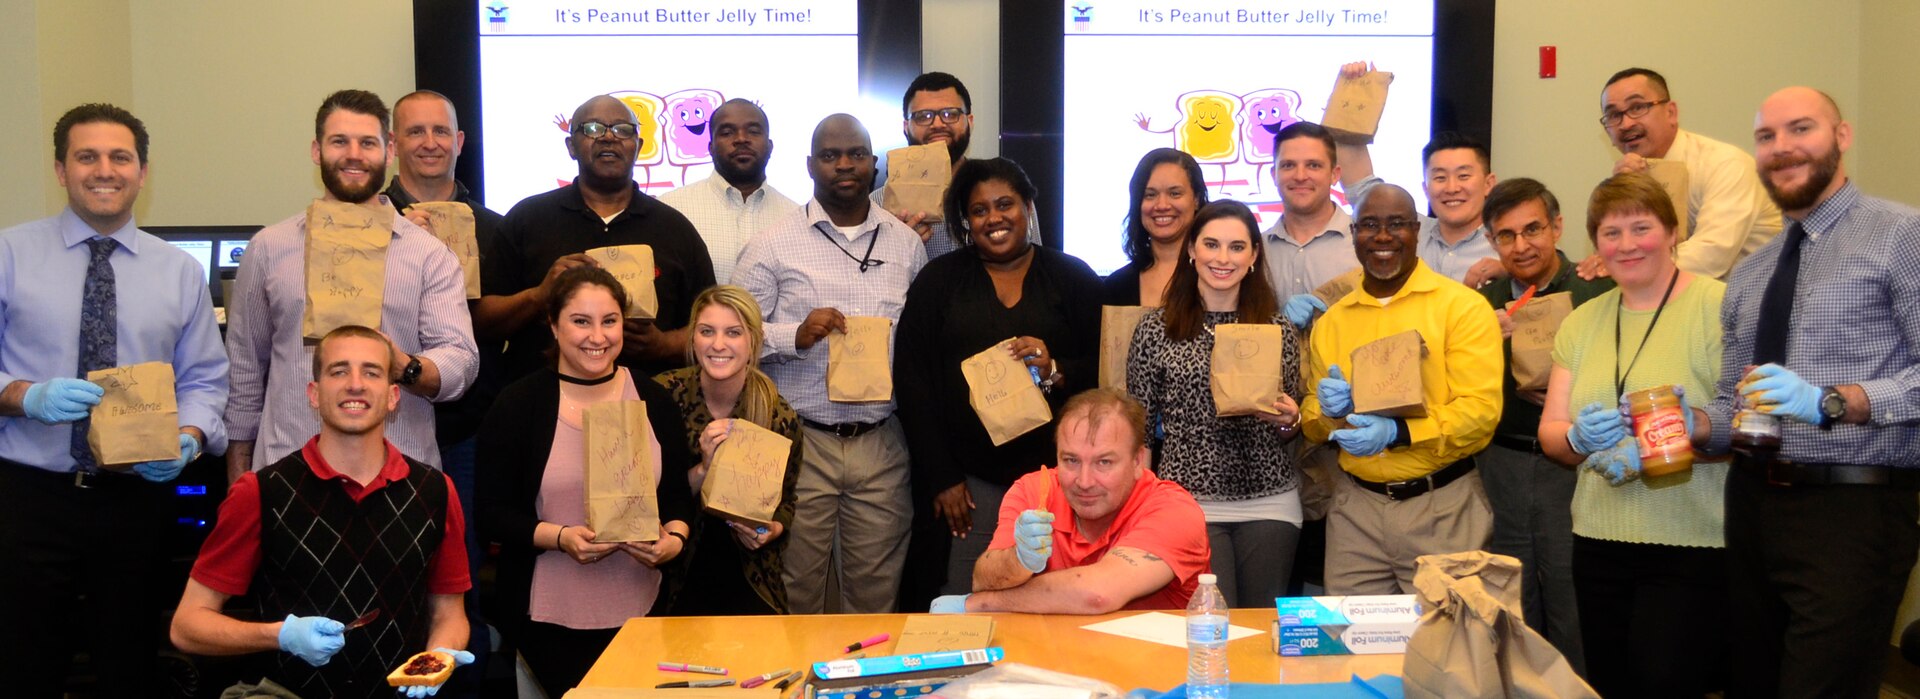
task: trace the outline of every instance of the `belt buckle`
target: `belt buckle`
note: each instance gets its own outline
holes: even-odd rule
[[[1764,462],[1764,472],[1768,485],[1778,487],[1792,487],[1795,483],[1791,480],[1783,480],[1786,471],[1792,468],[1792,463],[1777,459],[1769,459]]]
[[[836,436],[841,439],[850,439],[858,435],[859,424],[847,422],[849,423],[838,423],[833,426],[833,431]]]
[[[84,469],[75,469],[73,483],[74,487],[82,489],[89,489],[93,488],[92,482],[94,474]]]
[[[1395,502],[1407,500],[1417,496],[1418,494],[1413,494],[1401,495],[1402,488],[1409,490],[1421,483],[1421,481],[1409,481],[1391,482],[1383,484],[1386,492],[1384,493],[1390,500]]]

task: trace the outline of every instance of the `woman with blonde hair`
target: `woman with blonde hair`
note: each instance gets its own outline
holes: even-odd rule
[[[736,421],[747,421],[793,440],[773,521],[765,526],[737,521],[703,511],[693,518],[690,549],[680,557],[680,574],[672,578],[671,614],[691,616],[784,614],[788,612],[781,561],[785,530],[792,524],[802,444],[797,414],[779,394],[774,382],[757,368],[764,335],[761,311],[753,296],[740,286],[725,285],[708,288],[692,302],[687,367],[662,373],[653,379],[669,391],[684,417],[689,447],[699,460],[688,472],[687,485],[697,501],[716,448],[730,435]]]

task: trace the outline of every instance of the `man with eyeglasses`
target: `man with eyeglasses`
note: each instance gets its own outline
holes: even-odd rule
[[[814,130],[807,162],[815,194],[803,207],[747,242],[732,280],[749,291],[759,303],[766,323],[763,368],[802,419],[804,447],[793,520],[784,554],[786,588],[792,613],[893,613],[912,518],[907,447],[891,400],[859,403],[831,402],[826,385],[832,330],[845,330],[847,316],[876,316],[898,321],[909,285],[927,261],[927,252],[914,230],[868,198],[876,161],[867,129],[853,116],[839,113],[825,118]],[[830,576],[839,595],[828,598]]]
[[[476,327],[507,340],[503,377],[508,383],[547,363],[544,353],[554,340],[543,320],[551,282],[568,268],[594,264],[584,253],[591,248],[624,245],[651,245],[656,271],[653,284],[659,302],[656,319],[626,319],[621,363],[645,376],[684,364],[691,303],[698,293],[715,283],[714,269],[706,243],[684,215],[641,191],[632,174],[641,143],[636,117],[624,101],[598,94],[579,106],[569,120],[566,146],[577,167],[577,177],[569,185],[524,199],[511,209],[493,248],[483,261],[483,295],[474,312]]]
[[[709,150],[713,157],[713,174],[700,181],[665,193],[658,199],[688,217],[708,246],[716,281],[723,282],[731,278],[739,253],[749,239],[773,223],[792,213],[799,205],[767,183],[767,168],[774,145],[768,136],[770,128],[768,115],[752,101],[737,98],[726,101],[715,110],[710,118]]]
[[[1559,649],[1577,671],[1585,670],[1572,578],[1571,504],[1577,473],[1544,457],[1536,437],[1546,390],[1519,390],[1512,369],[1512,342],[1502,342],[1508,370],[1502,374],[1504,407],[1490,444],[1476,459],[1494,519],[1489,552],[1512,556],[1522,561],[1524,619]],[[1575,273],[1575,265],[1556,248],[1563,229],[1559,200],[1540,182],[1527,177],[1502,181],[1490,190],[1483,215],[1505,272],[1479,290],[1494,309],[1504,337],[1511,338],[1512,324],[1507,308],[1519,298],[1537,299],[1568,292],[1574,308],[1615,287],[1610,279],[1584,280]]]
[[[1603,89],[1602,114],[1599,120],[1613,144],[1624,156],[1614,164],[1613,173],[1648,171],[1650,158],[1683,162],[1688,175],[1688,201],[1674,201],[1675,207],[1687,211],[1690,231],[1682,231],[1676,257],[1677,266],[1691,273],[1726,280],[1737,263],[1777,235],[1782,230],[1781,211],[1768,197],[1757,175],[1754,158],[1740,148],[1679,128],[1679,105],[1671,98],[1665,78],[1655,71],[1635,67],[1611,75]],[[1580,263],[1580,275],[1589,279],[1606,274],[1597,254]]]
[[[1479,139],[1456,131],[1436,132],[1422,151],[1423,188],[1433,217],[1422,217],[1417,255],[1436,272],[1472,288],[1480,288],[1502,271],[1481,217],[1486,195],[1497,179],[1491,169],[1489,147]],[[1338,159],[1342,164],[1341,181],[1350,201],[1365,199],[1368,190],[1382,182],[1373,169],[1368,138],[1342,132],[1337,135]],[[1373,71],[1372,64],[1358,62],[1342,65],[1341,76],[1355,79]]]
[[[944,72],[929,72],[916,77],[909,85],[903,98],[903,131],[910,145],[924,145],[936,142],[946,143],[952,167],[955,171],[964,160],[969,146],[973,120],[970,94],[959,78]],[[960,243],[950,235],[946,222],[939,219],[940,212],[890,212],[911,226],[924,241],[928,258],[932,259],[957,248]],[[884,194],[876,189],[871,195],[874,202],[880,203]]]
[[[311,155],[320,170],[326,200],[386,207],[392,217],[391,238],[385,253],[380,330],[390,339],[401,397],[386,433],[396,447],[437,468],[442,467],[433,404],[460,399],[478,375],[478,354],[459,260],[444,243],[394,210],[381,192],[392,148],[389,111],[377,95],[363,90],[342,90],[327,96],[317,113]],[[229,484],[250,470],[258,471],[296,451],[321,430],[320,420],[305,400],[303,389],[312,379],[311,346],[304,338],[303,319],[309,285],[305,268],[309,221],[305,211],[255,233],[240,264],[228,310],[227,348],[231,363],[231,392],[225,415],[230,442],[227,458]]]
[[[1336,507],[1327,515],[1326,589],[1332,595],[1412,593],[1415,559],[1421,555],[1482,549],[1493,528],[1490,511],[1473,456],[1488,445],[1502,409],[1499,323],[1483,297],[1433,271],[1417,254],[1422,223],[1410,194],[1398,187],[1382,183],[1369,189],[1357,203],[1353,228],[1355,251],[1363,271],[1360,286],[1330,306],[1309,337],[1310,353],[1304,377],[1317,387],[1302,404],[1302,426],[1309,440],[1338,444],[1340,465],[1348,477],[1334,479]],[[1423,406],[1419,416],[1393,417],[1356,413],[1349,377],[1368,380],[1348,362],[1362,345],[1409,330],[1418,332],[1426,350],[1406,368],[1420,372]]]

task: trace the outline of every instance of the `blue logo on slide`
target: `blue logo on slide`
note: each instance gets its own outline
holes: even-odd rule
[[[1085,31],[1090,25],[1092,17],[1091,13],[1093,9],[1091,4],[1083,0],[1074,4],[1070,8],[1072,11],[1071,19],[1074,29],[1078,31]]]
[[[495,0],[485,7],[487,20],[489,28],[492,32],[503,32],[507,18],[508,7],[499,0]]]

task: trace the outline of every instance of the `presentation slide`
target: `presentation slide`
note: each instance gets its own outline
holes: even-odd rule
[[[804,165],[814,126],[829,113],[850,112],[862,116],[878,135],[898,130],[898,103],[881,111],[858,100],[857,0],[770,0],[733,4],[693,0],[481,0],[479,21],[483,116],[487,141],[483,165],[488,207],[504,213],[522,198],[568,184],[578,173],[564,143],[573,109],[595,94],[610,94],[626,102],[636,114],[642,141],[635,164],[635,179],[646,193],[656,196],[706,177],[712,172],[708,127],[714,109],[727,99],[742,98],[757,102],[769,115],[774,148],[767,175],[775,188],[796,200],[806,200],[813,190]],[[886,120],[876,124],[868,115],[876,112]]]
[[[217,266],[221,268],[237,268],[248,242],[243,240],[220,240],[217,262]]]
[[[1129,205],[1128,184],[1139,158],[1154,147],[1178,147],[1201,163],[1212,199],[1236,198],[1254,208],[1264,229],[1283,209],[1272,178],[1272,134],[1296,120],[1320,122],[1342,63],[1367,60],[1395,76],[1371,152],[1377,175],[1412,192],[1422,210],[1420,150],[1430,138],[1434,2],[1430,0],[1330,0],[1272,3],[1220,0],[1143,1],[1137,0],[1067,0],[1064,42],[1065,191],[1062,206],[1067,250],[1104,274],[1127,264],[1121,245]],[[1333,197],[1345,203],[1337,182]]]
[[[210,240],[168,240],[169,243],[187,253],[197,262],[202,270],[206,282],[211,283],[214,241]]]

